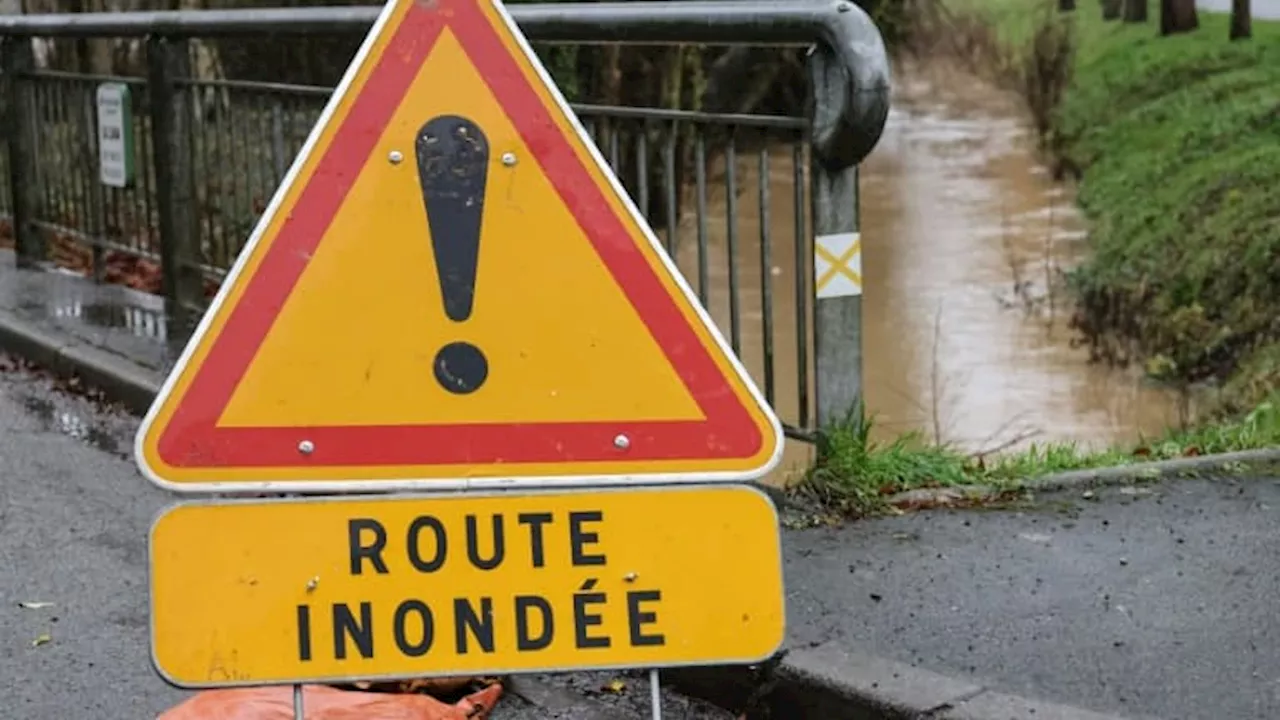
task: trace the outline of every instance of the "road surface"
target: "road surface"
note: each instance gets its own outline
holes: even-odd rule
[[[1274,610],[1280,590],[1280,479],[1227,477],[1104,489],[1087,498],[1076,492],[1041,497],[1026,506],[984,511],[933,511],[784,533],[790,645],[797,647],[834,643],[941,672],[981,680],[994,690],[1126,715],[1179,720],[1272,720],[1280,716],[1280,622]],[[0,718],[151,718],[184,697],[158,679],[149,664],[146,537],[151,517],[170,499],[138,476],[129,455],[137,419],[56,390],[52,381],[21,371],[0,355],[0,640],[0,676],[8,681]],[[591,673],[544,680],[531,704],[512,697],[500,704],[496,720],[622,720],[648,717],[646,682],[630,675],[620,697],[599,692],[612,675]],[[667,695],[666,718],[728,719],[728,714]],[[30,602],[54,603],[47,607],[23,609]]]
[[[101,407],[83,396],[59,391],[51,379],[16,368],[13,359],[0,354],[0,677],[5,678],[0,717],[28,720],[67,720],[71,718],[149,718],[180,702],[186,694],[163,683],[150,666],[146,537],[153,515],[171,499],[139,476],[130,455],[137,418]],[[499,705],[494,720],[624,720],[649,717],[645,678],[622,675],[625,687],[619,695],[602,690],[616,675],[592,673],[538,678],[525,688],[533,703],[509,694]],[[730,714],[668,694],[663,701],[668,719],[725,720]]]
[[[931,511],[853,523],[841,528],[805,530],[786,534],[789,640],[796,646],[835,643],[950,675],[979,679],[994,690],[1123,715],[1179,720],[1275,720],[1280,709],[1280,478],[1223,477],[1104,489],[1050,494],[1018,507],[977,511]]]

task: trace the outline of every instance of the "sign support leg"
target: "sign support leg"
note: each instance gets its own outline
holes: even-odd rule
[[[662,720],[661,698],[660,689],[659,671],[656,669],[651,669],[649,675],[649,680],[651,696],[652,720]]]
[[[293,686],[293,710],[294,720],[304,720],[303,699],[303,687],[300,683]]]

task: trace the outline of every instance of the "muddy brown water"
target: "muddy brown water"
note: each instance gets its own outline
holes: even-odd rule
[[[1049,441],[1074,441],[1089,447],[1136,440],[1181,422],[1186,413],[1176,395],[1144,383],[1136,373],[1089,363],[1087,350],[1074,344],[1067,323],[1070,309],[1054,279],[1081,256],[1085,230],[1070,187],[1052,182],[1015,98],[956,70],[915,65],[898,72],[892,113],[882,140],[862,168],[861,196],[864,288],[864,383],[868,408],[876,417],[875,437],[884,441],[912,429],[972,453],[1014,450]],[[780,147],[770,153],[770,216],[775,405],[785,423],[799,421],[796,338],[794,188],[791,148]],[[744,154],[736,167],[741,188],[736,207],[741,355],[757,384],[765,385],[761,298],[760,222],[757,160]],[[720,182],[709,187],[707,231],[709,251],[707,292],[711,313],[727,339],[730,335],[725,192]],[[681,223],[677,264],[697,289],[696,217],[690,202]],[[768,481],[785,484],[796,479],[812,458],[811,445],[789,439],[782,464]]]

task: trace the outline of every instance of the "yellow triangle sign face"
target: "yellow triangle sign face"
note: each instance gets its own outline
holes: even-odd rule
[[[137,434],[136,456],[143,473],[162,486],[180,490],[389,488],[739,480],[765,475],[777,463],[783,443],[778,421],[678,274],[497,0],[389,1]]]

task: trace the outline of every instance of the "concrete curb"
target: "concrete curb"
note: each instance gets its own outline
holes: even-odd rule
[[[1083,489],[1150,481],[1187,474],[1216,471],[1229,473],[1234,467],[1280,464],[1280,448],[1259,449],[1215,454],[1059,473],[1023,480],[1020,489],[1044,492]],[[889,504],[899,506],[941,504],[951,500],[980,499],[1000,494],[1001,490],[993,486],[971,485],[906,491],[886,498]]]
[[[82,382],[103,392],[109,400],[121,403],[131,412],[141,415],[146,413],[158,392],[163,379],[156,373],[141,367],[127,358],[106,351],[71,336],[21,319],[9,311],[0,310],[0,347],[23,357],[43,368],[63,377],[79,377]]]
[[[738,666],[675,669],[662,672],[665,681],[686,695],[703,699],[741,715],[746,720],[986,720],[1139,720],[995,692],[973,681],[945,676],[895,661],[854,653],[829,644],[787,652],[772,669]]]

